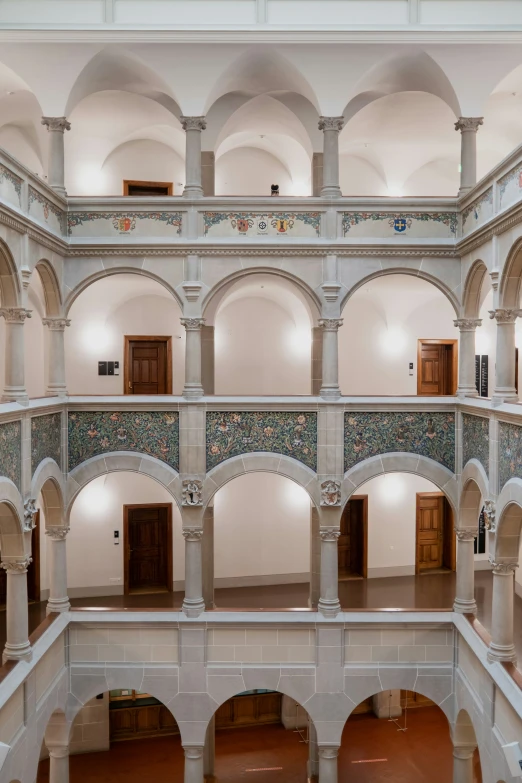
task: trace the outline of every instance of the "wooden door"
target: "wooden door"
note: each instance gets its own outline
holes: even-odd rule
[[[367,544],[367,495],[362,496],[352,496],[345,506],[341,519],[341,532],[338,542],[338,569],[340,577],[355,576],[366,577],[367,573],[366,558]]]
[[[154,395],[172,393],[171,337],[156,337],[125,336],[125,344],[124,393],[129,394]]]
[[[425,570],[441,568],[443,564],[444,548],[444,496],[439,493],[417,493],[417,512],[416,516],[417,534],[417,551],[416,574]]]
[[[457,340],[418,340],[417,395],[432,396],[451,395],[456,392],[457,382]]]
[[[172,591],[172,539],[171,504],[156,504],[152,505],[124,505],[124,553],[125,557],[124,580],[124,594],[135,592],[155,592]]]
[[[31,547],[31,551],[32,561],[28,567],[27,578],[28,601],[32,602],[36,602],[40,601],[40,511],[38,510],[36,514],[35,521],[36,527],[32,530]]]

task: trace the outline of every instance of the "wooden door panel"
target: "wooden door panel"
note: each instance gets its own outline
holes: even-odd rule
[[[452,340],[418,340],[418,367],[417,394],[431,396],[450,395],[455,393],[456,385],[457,341]]]
[[[127,507],[127,518],[125,523],[126,581],[126,589],[130,592],[143,589],[172,589],[171,566],[170,550],[172,546],[170,514],[170,507],[163,505],[147,507]]]
[[[127,361],[125,391],[131,394],[163,394],[170,393],[170,362],[169,357],[170,343],[166,338],[145,340],[127,338]]]
[[[443,567],[443,557],[444,507],[444,497],[438,494],[430,494],[424,495],[422,493],[417,495],[417,559],[416,570],[419,571]]]

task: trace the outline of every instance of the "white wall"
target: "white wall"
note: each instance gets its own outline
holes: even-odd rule
[[[172,335],[173,394],[180,395],[184,384],[184,363],[185,331],[180,322],[181,312],[177,303],[162,285],[141,275],[118,274],[96,282],[86,289],[73,304],[70,311],[71,325],[65,333],[66,369],[68,389],[71,394],[123,394],[123,359],[124,335]],[[98,361],[120,361],[120,376],[98,376]]]
[[[371,281],[357,290],[348,301],[342,313],[343,324],[339,332],[339,377],[342,393],[348,395],[417,395],[417,349],[418,339],[458,339],[458,331],[453,324],[455,313],[447,298],[434,286],[423,280],[407,275],[389,275]],[[414,364],[413,375],[409,374],[409,362]]]
[[[122,144],[107,158],[101,172],[102,180],[102,193],[109,195],[123,195],[123,180],[132,180],[166,182],[173,182],[173,195],[180,195],[183,189],[180,183],[184,183],[185,179],[184,161],[173,149],[162,143],[146,139],[141,139]]]
[[[215,195],[238,196],[270,196],[271,190],[271,184],[279,184],[281,196],[294,195],[292,179],[288,171],[278,158],[263,150],[252,147],[240,147],[224,154],[217,159],[215,169]]]
[[[34,272],[31,279],[31,283],[28,292],[28,309],[32,311],[31,317],[24,322],[25,370],[26,387],[29,397],[33,398],[45,396],[46,375],[48,344],[48,329],[42,325],[42,320],[45,316],[45,301],[43,287],[38,272]]]
[[[176,503],[168,491],[154,480],[144,475],[127,472],[119,472],[96,478],[81,491],[73,505],[70,518],[70,532],[67,538],[67,554],[68,582],[72,595],[89,595],[93,588],[110,587],[112,592],[123,591],[123,504],[172,503],[173,549],[173,580],[179,581],[184,579],[184,552],[185,546],[181,531],[181,516]],[[120,531],[119,545],[114,545],[114,530]]]

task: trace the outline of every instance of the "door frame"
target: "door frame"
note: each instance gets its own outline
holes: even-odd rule
[[[429,569],[421,570],[419,566],[419,498],[428,498],[439,497],[443,498],[443,524],[442,547],[442,568],[447,568],[449,573],[456,570],[456,537],[454,527],[453,511],[448,499],[444,492],[416,492],[416,499],[415,540],[415,576],[424,573],[429,573]],[[450,549],[450,557],[449,562],[444,562],[447,549]],[[448,536],[451,536],[450,547],[447,546]]]
[[[167,592],[173,592],[173,542],[172,519],[172,503],[145,503],[143,504],[123,504],[123,550],[124,560],[123,564],[124,578],[124,595],[129,595],[129,567],[130,559],[129,536],[129,510],[141,508],[167,508]]]
[[[363,526],[362,533],[362,546],[363,550],[362,555],[362,578],[367,578],[368,548],[368,495],[353,494],[348,499],[343,510],[343,514],[348,503],[352,500],[359,500],[363,501],[363,507],[362,522]]]
[[[172,395],[172,336],[138,335],[124,335],[124,364],[123,383],[124,387],[123,391],[124,395],[133,395],[129,389],[130,377],[130,342],[162,342],[166,343],[166,394]]]
[[[159,195],[159,197],[163,197],[164,195],[173,196],[173,182],[144,181],[140,180],[127,180],[123,179],[123,195],[129,197],[129,186],[145,186],[151,188],[165,188],[168,192],[164,194]]]
[[[451,382],[452,391],[447,395],[453,395],[456,393],[458,384],[458,339],[428,339],[418,338],[417,345],[417,396],[440,396],[438,395],[432,395],[420,394],[421,379],[421,368],[422,344],[441,345],[448,345],[452,346],[452,361],[451,365],[452,377]]]

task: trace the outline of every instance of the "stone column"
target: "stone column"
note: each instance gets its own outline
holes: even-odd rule
[[[62,612],[67,611],[70,607],[67,590],[66,536],[70,528],[66,527],[53,526],[47,528],[45,532],[50,540],[50,545],[48,551],[50,582],[50,594],[46,609],[46,614]]]
[[[488,652],[488,661],[516,661],[516,657],[513,628],[514,624],[514,573],[517,563],[499,563],[491,562],[493,574],[492,619],[491,640]]]
[[[476,614],[477,607],[474,595],[474,540],[477,534],[473,531],[465,530],[456,530],[457,543],[456,562],[456,595],[453,608],[455,612],[466,614]]]
[[[69,783],[69,746],[55,746],[53,747],[48,747],[49,755],[49,783]]]
[[[337,543],[340,533],[339,528],[320,528],[321,547],[320,599],[319,597],[318,609],[324,616],[335,616],[341,610],[338,594],[338,558]]]
[[[461,171],[459,197],[464,195],[475,186],[477,181],[476,146],[476,138],[478,127],[483,124],[483,117],[460,117],[455,124],[455,129],[461,132]]]
[[[453,783],[473,783],[474,779],[473,772],[473,763],[474,747],[467,746],[453,747],[453,757],[454,761],[453,766]]]
[[[206,609],[215,609],[214,592],[214,509],[212,506],[206,506],[203,516],[202,560],[202,594]]]
[[[516,354],[515,337],[515,325],[516,319],[522,312],[517,309],[497,309],[489,312],[491,319],[495,318],[497,325],[495,383],[493,397],[496,402],[509,401],[517,401],[518,397],[515,386],[515,358]]]
[[[317,737],[317,733],[315,725],[310,717],[308,717],[309,737],[309,755],[307,765],[307,777],[311,783],[317,783],[319,774],[319,761]]]
[[[344,121],[344,117],[327,117],[321,116],[319,122],[319,130],[323,131],[324,135],[323,140],[323,182],[320,195],[326,198],[338,198],[342,196],[339,181],[339,134],[343,127]]]
[[[402,715],[401,698],[401,691],[396,689],[394,690],[388,690],[380,692],[372,696],[372,706],[375,716],[380,719],[387,719],[400,717]]]
[[[338,777],[337,765],[338,750],[339,750],[338,746],[319,746],[319,783],[337,783]]]
[[[184,783],[203,783],[204,779],[203,746],[184,746],[185,763],[184,766]]]
[[[189,117],[181,116],[180,119],[183,129],[186,134],[186,152],[185,167],[186,171],[185,184],[183,195],[188,198],[199,198],[203,197],[202,176],[201,145],[201,133],[206,127],[206,121],[204,116]]]
[[[215,781],[215,714],[209,723],[206,734],[203,758],[204,758],[204,776],[206,782]]]
[[[184,530],[183,535],[185,539],[185,594],[182,607],[183,612],[189,617],[197,617],[206,608],[202,594],[202,544],[203,530]]]
[[[475,334],[476,328],[482,324],[482,319],[469,319],[463,318],[454,320],[454,325],[459,328],[460,332],[459,351],[459,373],[457,395],[461,397],[469,396],[474,397],[478,396],[475,380]]]
[[[319,325],[323,332],[322,355],[322,383],[320,391],[320,396],[324,398],[333,399],[338,399],[341,394],[338,376],[338,329],[343,324],[343,319],[319,319]]]
[[[64,197],[67,195],[65,186],[64,145],[64,132],[70,130],[71,126],[66,117],[42,117],[42,124],[47,126],[49,134],[48,173],[47,182],[60,196]]]
[[[202,375],[202,358],[201,335],[201,329],[205,322],[203,318],[182,318],[181,323],[185,327],[186,331],[185,364],[185,385],[183,391],[183,396],[187,398],[196,399],[203,396]]]
[[[21,308],[0,308],[0,316],[3,316],[6,322],[5,339],[5,384],[1,402],[9,401],[26,402],[28,397],[25,385],[25,357],[24,334],[23,326],[26,319],[31,317],[31,311]]]
[[[6,637],[6,644],[3,654],[3,661],[10,660],[16,660],[30,657],[31,649],[28,637],[28,604],[27,581],[27,569],[32,559],[30,556],[19,560],[11,559],[2,560],[1,567],[7,572]]]
[[[45,318],[41,321],[49,330],[48,382],[47,383],[46,396],[65,396],[67,393],[65,371],[65,361],[64,332],[66,327],[70,325],[71,321],[64,318],[53,317],[49,318]]]

